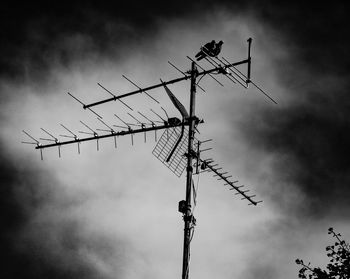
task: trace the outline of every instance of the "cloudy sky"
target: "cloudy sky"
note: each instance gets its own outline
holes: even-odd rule
[[[87,103],[110,97],[96,85],[101,83],[118,95],[135,89],[121,76],[124,74],[143,86],[178,77],[179,73],[167,64],[168,60],[183,70],[190,68],[186,55],[193,57],[201,45],[213,39],[224,41],[222,55],[232,62],[246,58],[248,37],[252,37],[252,79],[277,100],[278,105],[271,103],[252,86],[246,91],[222,77],[223,88],[206,76],[200,83],[207,91],[197,93],[197,116],[206,120],[199,128],[199,139],[213,139],[209,156],[264,201],[256,207],[249,206],[208,173],[194,179],[198,189],[197,205],[194,214],[198,222],[192,244],[190,278],[297,278],[298,268],[294,262],[297,257],[321,266],[327,262],[324,248],[331,242],[326,231],[332,226],[350,240],[349,204],[350,197],[349,150],[350,135],[348,131],[350,106],[348,72],[350,42],[345,33],[347,4],[305,6],[294,1],[287,5],[253,1],[195,1],[173,1],[161,3],[130,1],[126,4],[105,4],[89,1],[71,3],[28,3],[23,5],[6,3],[1,5],[0,83],[1,213],[0,239],[2,255],[1,278],[83,278],[92,279],[177,278],[181,276],[183,232],[183,222],[176,205],[185,196],[185,177],[178,178],[151,155],[155,144],[153,134],[149,134],[145,144],[142,135],[135,135],[133,147],[129,137],[119,137],[117,150],[112,139],[101,140],[99,153],[94,142],[82,144],[80,156],[75,145],[62,148],[62,158],[58,158],[57,149],[44,150],[44,162],[33,146],[21,144],[21,140],[28,140],[21,131],[26,130],[37,138],[46,137],[39,128],[44,128],[56,135],[65,133],[60,123],[75,131],[84,130],[79,119],[94,128],[104,128],[93,113],[86,111],[65,93],[70,92]],[[113,113],[129,120],[125,106],[113,102],[95,108],[107,124],[119,124]],[[162,114],[161,107],[143,94],[125,100],[134,108],[153,118],[150,108]],[[185,105],[189,100],[189,81],[169,87]],[[151,91],[171,116],[179,116],[162,89]]]

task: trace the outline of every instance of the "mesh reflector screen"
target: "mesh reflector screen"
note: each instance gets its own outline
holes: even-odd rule
[[[166,130],[163,133],[157,144],[152,152],[152,154],[166,166],[176,175],[180,177],[186,167],[187,159],[184,155],[187,151],[188,139],[188,127],[185,127],[183,136],[181,140],[169,161],[167,163],[166,161],[169,155],[173,149],[180,136],[181,132],[181,127],[174,127]]]

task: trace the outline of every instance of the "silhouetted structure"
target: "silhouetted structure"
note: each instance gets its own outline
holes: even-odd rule
[[[182,215],[184,222],[184,233],[182,279],[188,279],[189,273],[190,245],[193,236],[196,220],[193,215],[192,200],[196,200],[196,193],[193,187],[193,175],[198,175],[203,172],[212,172],[217,179],[221,180],[239,195],[242,200],[248,200],[250,205],[256,205],[261,202],[253,199],[254,195],[245,194],[250,190],[241,189],[244,185],[236,185],[237,180],[231,181],[232,175],[228,175],[210,158],[203,159],[202,153],[210,149],[202,149],[202,145],[210,140],[199,141],[195,136],[199,124],[204,123],[195,114],[197,88],[204,90],[199,84],[203,77],[207,75],[223,86],[221,82],[215,78],[212,74],[221,74],[229,80],[246,88],[250,82],[272,101],[276,103],[273,99],[253,83],[250,78],[251,59],[250,55],[251,39],[248,39],[248,58],[232,63],[224,58],[218,58],[223,42],[215,43],[214,40],[206,44],[196,56],[198,60],[205,58],[214,67],[206,70],[191,58],[191,69],[185,72],[180,70],[170,62],[168,62],[185,76],[178,78],[141,88],[123,74],[124,78],[137,87],[137,89],[117,96],[99,83],[97,84],[113,97],[88,104],[84,103],[69,93],[67,93],[83,106],[83,109],[87,109],[96,115],[105,128],[95,129],[80,121],[88,131],[78,131],[89,136],[81,139],[65,126],[60,124],[70,135],[60,135],[71,140],[61,141],[46,130],[42,129],[50,138],[44,140],[52,142],[48,144],[42,144],[28,133],[23,131],[33,142],[25,142],[36,145],[36,149],[40,150],[42,159],[42,149],[58,146],[59,156],[61,156],[61,146],[76,143],[80,154],[80,143],[95,140],[97,144],[97,150],[99,150],[99,139],[114,137],[114,144],[117,148],[117,137],[121,136],[130,135],[132,145],[134,134],[143,133],[146,142],[146,132],[155,131],[155,140],[157,141],[156,130],[165,130],[153,151],[154,155],[174,173],[179,177],[186,168],[186,199],[179,202],[179,211]],[[147,121],[141,121],[131,113],[127,113],[136,123],[130,123],[114,113],[114,115],[123,125],[108,124],[91,108],[112,101],[118,101],[132,112],[133,108],[121,99],[134,95],[143,93],[159,105],[158,101],[146,91],[163,87],[174,105],[180,113],[183,118],[170,117],[164,108],[160,107],[167,116],[163,116],[151,109],[151,110],[160,120],[153,120],[143,113],[137,112]],[[187,80],[190,80],[190,102],[188,113],[185,108],[170,90],[168,85]],[[235,67],[247,64],[247,75],[245,75]],[[118,132],[114,127],[123,129]]]

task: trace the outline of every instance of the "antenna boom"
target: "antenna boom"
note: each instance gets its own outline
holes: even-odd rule
[[[184,125],[188,125],[188,122],[183,122],[185,123],[181,123],[172,125],[166,124],[167,125],[156,126],[131,130],[126,130],[108,134],[95,136],[84,138],[77,139],[66,141],[59,142],[51,144],[41,145],[36,146],[35,149],[42,149],[56,146],[60,146],[64,145],[71,144],[88,141],[111,137],[128,135],[131,134],[135,134],[145,132],[170,128]]]
[[[167,85],[171,84],[190,79],[192,75],[186,75],[186,76],[163,82],[158,84],[143,88],[120,95],[106,99],[93,103],[88,104],[83,106],[85,109],[102,104],[113,101],[133,95],[147,91],[148,91]],[[199,72],[198,71],[197,77],[224,69],[230,68],[236,66],[250,62],[249,61],[249,59],[245,59],[234,63],[228,64]]]

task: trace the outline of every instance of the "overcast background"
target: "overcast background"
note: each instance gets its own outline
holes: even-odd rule
[[[278,106],[272,103],[251,86],[247,91],[222,78],[223,88],[206,76],[201,82],[207,93],[197,92],[197,115],[206,121],[200,128],[200,139],[214,138],[208,155],[265,202],[256,207],[248,206],[208,173],[194,178],[199,187],[195,215],[198,221],[192,244],[190,278],[297,278],[298,268],[294,262],[297,257],[321,266],[327,262],[324,247],[332,242],[326,231],[332,226],[350,240],[349,205],[349,117],[350,101],[348,95],[349,41],[345,29],[348,6],[342,2],[305,6],[294,1],[286,5],[254,1],[195,1],[176,1],[160,3],[129,1],[127,5],[80,1],[72,3],[3,3],[0,9],[0,52],[1,190],[0,194],[1,215],[0,240],[2,268],[0,278],[177,278],[181,277],[183,234],[183,222],[176,205],[185,195],[185,177],[178,178],[150,154],[155,146],[154,135],[150,133],[145,144],[142,135],[135,136],[135,145],[131,146],[130,138],[118,137],[118,148],[114,149],[112,139],[101,140],[99,153],[94,142],[82,144],[80,156],[75,145],[62,148],[62,158],[58,158],[57,149],[44,150],[44,162],[33,146],[21,144],[21,140],[29,140],[20,131],[25,130],[38,138],[45,136],[39,128],[45,128],[57,135],[64,133],[60,122],[75,131],[84,130],[78,120],[82,120],[94,128],[103,128],[94,114],[83,110],[80,105],[67,95],[68,91],[88,103],[110,97],[95,84],[99,81],[118,95],[135,89],[120,76],[125,75],[144,86],[178,77],[178,73],[167,64],[168,59],[184,71],[191,66],[185,55],[194,56],[201,45],[213,39],[224,41],[222,54],[231,61],[246,59],[247,39],[252,36],[252,79],[277,100]],[[127,119],[127,109],[120,104],[112,102],[95,108],[108,124],[119,124],[113,113]],[[128,98],[127,103],[151,117],[150,107],[161,113],[160,106],[145,96],[140,95]],[[188,104],[189,81],[169,87],[184,104]],[[151,91],[172,116],[179,116],[163,90]]]

